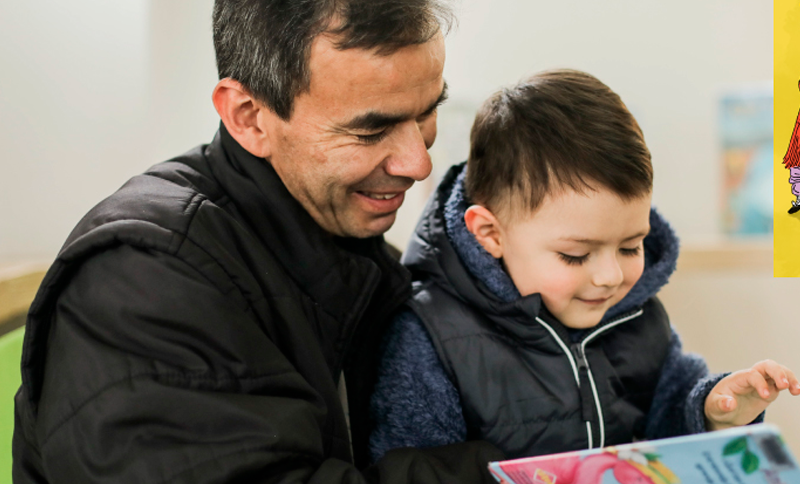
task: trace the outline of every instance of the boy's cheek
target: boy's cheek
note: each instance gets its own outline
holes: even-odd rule
[[[638,281],[642,276],[644,269],[644,258],[639,259],[629,267],[626,266],[623,284],[620,290],[623,292],[622,296],[626,295]],[[618,298],[622,300],[622,297]]]
[[[568,283],[563,270],[555,264],[545,258],[526,254],[528,257],[505,258],[506,267],[516,287],[522,296],[537,293],[541,294],[543,298],[548,297],[555,297],[563,292]]]
[[[630,275],[625,278],[630,280],[630,286],[634,285],[641,277],[643,273],[645,264],[644,257],[640,256],[633,261],[631,270]]]
[[[573,278],[563,277],[559,278],[555,277],[541,289],[542,298],[545,305],[551,312],[560,312],[566,310],[570,303],[575,298],[578,287],[578,282]]]

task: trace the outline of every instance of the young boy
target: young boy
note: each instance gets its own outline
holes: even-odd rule
[[[701,357],[682,353],[680,343],[656,294],[676,267],[678,240],[665,220],[651,208],[652,170],[650,156],[638,124],[615,93],[594,77],[576,70],[543,72],[490,98],[480,109],[472,129],[469,161],[450,170],[429,202],[403,261],[414,274],[414,296],[389,330],[371,411],[376,427],[370,442],[374,459],[396,446],[427,447],[474,439],[489,440],[510,458],[560,452],[705,431],[761,421],[764,408],[784,390],[800,395],[800,384],[790,370],[769,360],[730,375],[710,375]]]

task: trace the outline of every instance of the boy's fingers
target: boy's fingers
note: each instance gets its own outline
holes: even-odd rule
[[[773,381],[778,390],[781,390],[789,388],[790,384],[788,377],[786,373],[788,370],[783,366],[771,360],[765,360],[757,365],[763,376],[769,376]]]
[[[764,376],[768,376],[773,381],[777,391],[788,389],[792,395],[800,395],[800,383],[792,371],[786,367],[771,360],[763,360],[752,367]]]
[[[789,389],[790,393],[794,395],[800,395],[800,383],[793,372],[787,368],[786,371],[788,380],[790,384]]]
[[[754,369],[746,372],[746,380],[750,387],[756,391],[760,397],[766,399],[770,397],[771,392],[768,384],[764,376],[760,371]]]

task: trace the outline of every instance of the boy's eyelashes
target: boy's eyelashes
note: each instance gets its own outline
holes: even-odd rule
[[[580,265],[587,261],[589,257],[589,253],[580,256],[576,256],[558,252],[559,258],[564,262],[569,265]],[[620,248],[619,250],[622,255],[630,257],[638,256],[641,251],[641,246],[637,246],[633,248]]]
[[[629,256],[635,256],[639,255],[641,250],[641,246],[636,246],[638,247],[630,248],[620,248],[620,252],[624,255]]]
[[[566,264],[571,265],[580,265],[584,263],[588,259],[589,253],[581,256],[574,256],[566,254],[559,252],[558,255]]]

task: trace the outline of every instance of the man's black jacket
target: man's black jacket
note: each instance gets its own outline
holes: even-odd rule
[[[480,442],[425,451],[399,449],[363,473],[369,428],[368,399],[375,379],[376,355],[388,315],[409,296],[409,275],[387,252],[383,239],[338,239],[326,234],[291,196],[269,164],[246,152],[222,127],[214,141],[134,178],[91,211],[73,231],[47,275],[29,313],[22,363],[23,384],[16,398],[14,449],[14,483],[155,483],[364,482],[482,482],[486,460],[501,457],[494,449]],[[354,458],[337,384],[343,371],[347,384]]]

